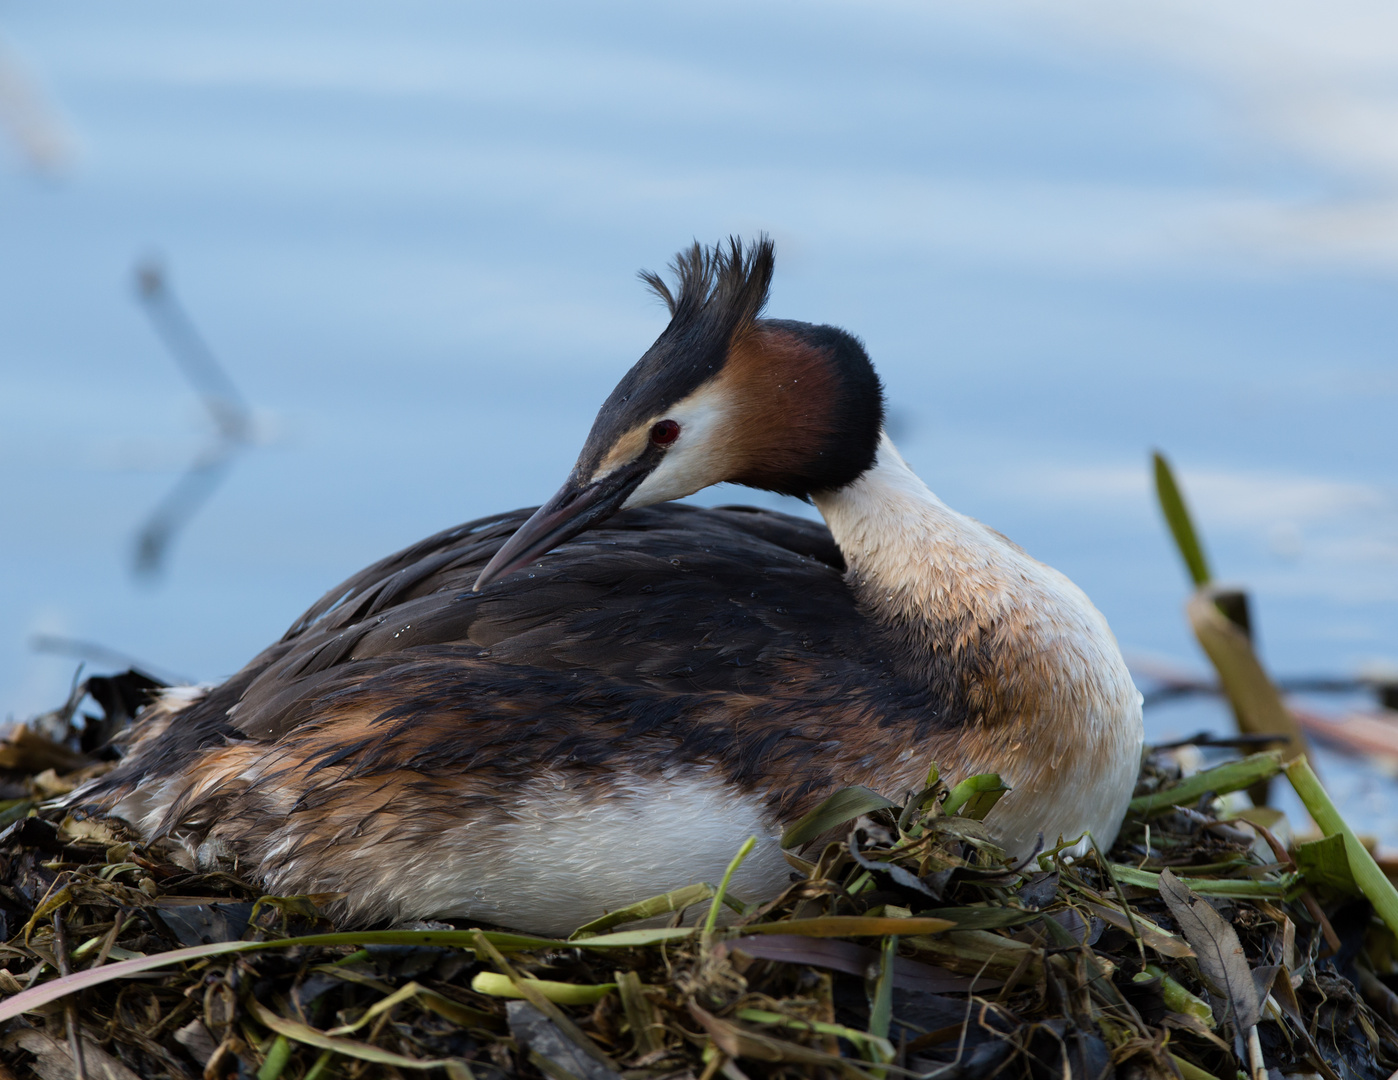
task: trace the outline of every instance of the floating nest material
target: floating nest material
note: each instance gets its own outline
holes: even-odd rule
[[[793,884],[773,902],[747,906],[716,883],[691,885],[584,926],[567,942],[459,925],[341,932],[319,913],[333,896],[269,897],[239,876],[190,872],[158,845],[141,846],[117,821],[67,818],[42,803],[105,768],[99,745],[136,708],[147,685],[132,674],[85,683],[64,708],[18,730],[0,750],[0,965],[0,1076],[123,1078],[401,1076],[599,1078],[827,1077],[1052,1078],[1157,1077],[1278,1080],[1281,1074],[1380,1080],[1398,1068],[1393,940],[1327,842],[1289,848],[1277,814],[1263,810],[1229,816],[1216,796],[1253,785],[1280,768],[1280,754],[1257,754],[1183,779],[1177,752],[1148,755],[1128,820],[1114,849],[1069,861],[1049,850],[1018,866],[1003,858],[979,822],[1001,791],[984,777],[950,790],[935,780],[899,807],[858,788],[842,793],[787,833]],[[77,716],[84,689],[102,704],[103,716]]]

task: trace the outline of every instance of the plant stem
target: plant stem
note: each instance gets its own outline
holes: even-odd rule
[[[714,896],[703,928],[702,935],[705,942],[710,938],[715,927],[717,918],[731,879],[733,875],[746,857],[755,847],[757,840],[756,836],[750,836],[743,844],[729,864]]]
[[[1398,891],[1379,867],[1372,856],[1345,821],[1321,784],[1305,757],[1301,756],[1287,765],[1284,771],[1315,822],[1326,836],[1339,834],[1343,836],[1355,883],[1373,906],[1376,912],[1394,934],[1398,936]]]

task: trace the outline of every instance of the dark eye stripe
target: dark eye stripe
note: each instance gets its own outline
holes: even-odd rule
[[[678,437],[680,433],[680,425],[675,421],[667,419],[657,422],[652,428],[650,434],[651,441],[655,444],[661,446],[667,446],[673,443]]]

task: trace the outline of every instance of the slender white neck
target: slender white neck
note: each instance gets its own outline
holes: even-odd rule
[[[1073,583],[986,526],[947,507],[917,478],[885,435],[873,466],[853,483],[816,501],[848,563],[846,579],[867,616],[885,628],[902,675],[924,683],[948,708],[945,720],[960,721],[929,736],[923,749],[950,777],[995,771],[1014,789],[987,819],[1008,851],[1031,852],[1037,836],[1074,838],[1087,828],[1106,844],[1115,834],[1135,780],[1142,737],[1140,700],[1107,622]]]
[[[1063,668],[1103,662],[1124,672],[1116,642],[1104,619],[1081,590],[1062,573],[1034,559],[1001,534],[943,504],[913,472],[885,434],[881,440],[874,465],[850,485],[815,500],[847,562],[847,580],[869,617],[899,632],[915,658],[935,658],[934,654],[994,648],[994,665],[1003,670],[1053,667]]]
[[[1023,604],[1026,585],[1063,586],[1078,591],[1061,576],[1031,559],[1004,537],[944,504],[909,467],[886,434],[882,436],[874,465],[853,483],[837,491],[815,496],[815,501],[846,559],[850,582],[874,617],[887,620],[934,618],[938,621],[970,614],[984,619],[1003,615],[1006,603]],[[1033,568],[1027,583],[1023,571]]]

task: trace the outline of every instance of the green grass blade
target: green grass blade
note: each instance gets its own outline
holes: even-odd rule
[[[1282,899],[1288,896],[1300,882],[1300,875],[1295,873],[1283,873],[1274,881],[1245,879],[1205,878],[1179,878],[1187,887],[1201,895],[1245,899]],[[1160,889],[1160,874],[1121,864],[1112,864],[1112,872],[1121,883],[1156,890]]]
[[[869,1034],[879,1039],[887,1039],[892,1020],[893,965],[897,952],[898,935],[891,935],[884,939],[881,955],[880,971],[871,1003],[868,1025]]]
[[[742,845],[727,867],[712,901],[703,929],[703,937],[706,942],[713,931],[723,902],[732,877],[741,864],[756,846],[757,840],[756,836],[750,836]]]
[[[1309,813],[1326,836],[1342,835],[1354,882],[1373,906],[1374,910],[1394,934],[1398,934],[1398,891],[1342,817],[1303,755],[1287,765],[1285,772]]]
[[[866,1032],[833,1023],[793,1018],[785,1015],[755,1008],[742,1008],[735,1013],[736,1018],[750,1023],[777,1026],[835,1036],[849,1041],[861,1054],[867,1063],[891,1063],[898,1056],[891,1043],[886,1039],[875,1037]]]
[[[278,1034],[275,1039],[264,1063],[256,1074],[256,1080],[279,1080],[291,1056],[291,1044],[285,1035]]]
[[[579,927],[570,937],[571,941],[583,940],[597,935],[618,925],[681,911],[690,906],[712,898],[715,892],[713,886],[703,883],[697,883],[631,904],[608,913]]]
[[[1212,578],[1204,552],[1187,507],[1169,464],[1163,455],[1157,451],[1153,456],[1157,497],[1163,514],[1181,555],[1196,587],[1208,584]]]
[[[329,1050],[323,1050],[305,1076],[304,1080],[322,1080],[329,1074],[332,1067],[334,1054]]]
[[[798,847],[817,837],[826,831],[860,816],[880,809],[895,808],[896,804],[875,792],[862,786],[853,786],[837,791],[787,829],[780,840],[783,849]]]

